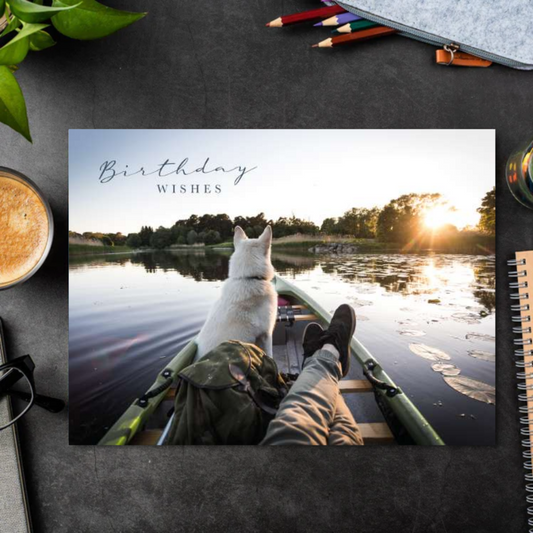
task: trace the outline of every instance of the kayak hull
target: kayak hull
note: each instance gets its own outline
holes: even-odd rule
[[[388,411],[393,413],[394,417],[408,436],[410,442],[420,445],[444,445],[443,441],[434,429],[407,396],[386,373],[378,362],[359,340],[354,337],[351,342],[352,355],[361,367],[371,364],[373,376],[397,392],[391,397],[386,389],[374,388],[376,399]],[[167,389],[159,391],[167,383],[175,381],[179,373],[193,362],[197,347],[195,338],[180,351],[158,375],[155,381],[145,394],[151,397],[140,402],[138,398],[123,414],[100,441],[99,445],[127,445],[145,426],[167,395]],[[272,281],[279,296],[303,303],[307,309],[311,310],[320,322],[327,325],[331,319],[330,314],[317,302],[299,288],[278,276]]]

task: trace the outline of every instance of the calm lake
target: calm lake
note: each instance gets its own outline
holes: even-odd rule
[[[461,375],[495,386],[495,256],[443,254],[364,254],[337,256],[320,256],[297,252],[274,252],[272,259],[277,272],[295,283],[331,312],[341,303],[348,302],[356,309],[358,320],[356,335],[415,404],[448,444],[495,444],[495,407],[467,397],[446,384],[441,373],[431,370],[433,362],[413,353],[408,346],[417,342],[444,352],[452,358],[447,362],[461,369]],[[70,333],[69,338],[70,444],[95,444],[135,398],[144,392],[170,359],[199,331],[228,271],[229,252],[164,252],[70,257]]]

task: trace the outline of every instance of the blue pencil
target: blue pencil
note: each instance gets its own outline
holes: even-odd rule
[[[358,16],[348,12],[337,15],[331,17],[318,23],[314,24],[314,26],[336,26],[342,24],[346,24],[355,21],[363,19]]]

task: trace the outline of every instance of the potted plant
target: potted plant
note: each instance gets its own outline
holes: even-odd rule
[[[24,97],[14,74],[29,52],[38,52],[54,46],[56,42],[48,30],[52,26],[59,33],[69,38],[81,40],[93,40],[108,36],[142,18],[147,13],[136,13],[118,10],[106,6],[94,0],[51,0],[51,5],[45,5],[46,0],[0,0],[0,121],[15,130],[31,142],[31,138]]]

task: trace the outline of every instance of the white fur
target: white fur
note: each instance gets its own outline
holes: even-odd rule
[[[224,283],[221,296],[211,310],[197,340],[198,348],[195,360],[199,359],[221,343],[230,340],[237,340],[258,345],[272,358],[272,337],[277,315],[277,294],[271,282],[275,272],[271,263],[271,253],[272,231],[269,225],[258,239],[248,239],[244,231],[237,225],[234,234],[234,243],[235,251],[230,259],[228,279]],[[265,279],[263,280],[249,278],[260,277]]]

